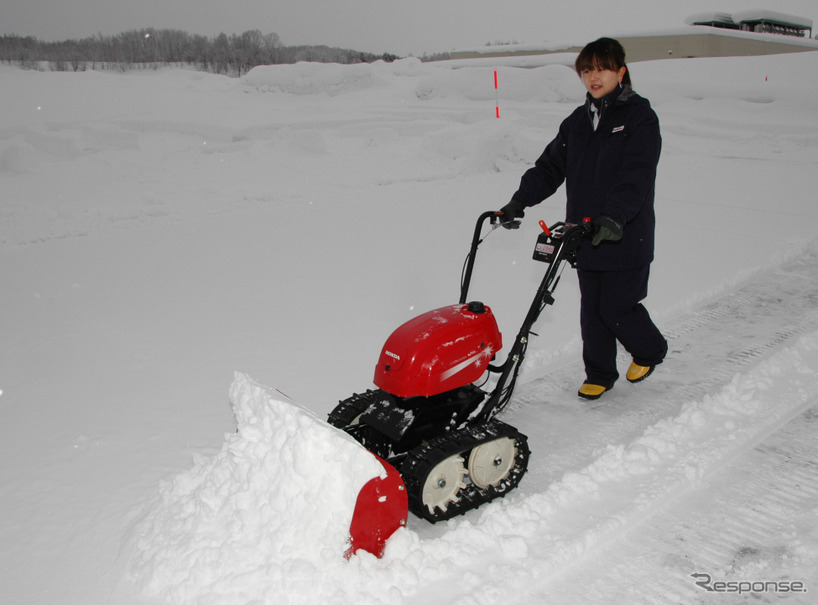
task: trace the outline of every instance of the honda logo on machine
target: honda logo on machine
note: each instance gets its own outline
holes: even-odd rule
[[[398,361],[400,361],[400,356],[388,350],[384,350],[384,355],[385,353],[388,357],[389,356]]]

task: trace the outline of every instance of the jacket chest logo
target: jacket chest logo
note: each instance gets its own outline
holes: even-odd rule
[[[611,132],[612,134],[615,133],[623,131],[625,128],[624,124],[620,126],[614,127]]]

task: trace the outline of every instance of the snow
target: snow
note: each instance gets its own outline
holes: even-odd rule
[[[278,594],[308,589],[310,578],[324,568],[339,567],[338,553],[348,548],[349,528],[358,492],[369,479],[382,475],[382,465],[359,444],[300,407],[274,399],[271,390],[259,385],[246,376],[237,372],[229,393],[238,428],[235,434],[227,436],[220,452],[211,458],[196,457],[193,468],[161,484],[157,497],[137,525],[133,537],[133,567],[147,594],[168,595],[177,602],[197,602],[205,597],[218,602],[234,601],[238,595],[251,595],[264,585],[264,597],[272,602]]]
[[[647,306],[672,343],[668,359],[644,384],[620,384],[595,405],[576,400],[581,375],[576,279],[567,271],[537,327],[517,393],[503,419],[529,435],[530,469],[517,491],[463,517],[432,526],[414,517],[390,540],[382,560],[363,553],[344,560],[346,526],[358,487],[380,470],[360,447],[321,422],[339,399],[370,387],[376,357],[390,331],[421,312],[455,302],[462,263],[477,215],[502,205],[584,91],[570,68],[560,64],[461,62],[262,67],[240,80],[180,70],[115,73],[39,73],[0,66],[0,178],[4,195],[0,211],[0,431],[0,575],[5,601],[16,603],[360,603],[701,602],[712,596],[690,575],[704,572],[717,581],[802,581],[810,592],[818,586],[814,425],[818,412],[818,250],[814,230],[818,138],[816,85],[802,75],[818,69],[818,53],[648,62],[631,66],[636,89],[652,100],[661,120],[664,145],[657,186],[657,252]],[[491,305],[505,335],[515,334],[543,268],[530,260],[540,220],[562,219],[562,193],[529,212],[520,231],[493,230],[481,248],[470,295]],[[499,68],[500,119],[495,118],[494,68]],[[768,603],[782,595],[767,590],[750,597]]]

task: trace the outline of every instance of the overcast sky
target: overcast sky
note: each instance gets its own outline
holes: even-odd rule
[[[683,26],[685,16],[704,11],[734,12],[754,8],[773,10],[813,20],[818,19],[818,2],[814,0],[764,0],[756,2],[733,0],[626,0],[619,2],[604,0],[0,0],[0,33],[35,37],[44,41],[75,39],[99,34],[108,35],[141,28],[174,29],[210,36],[223,32],[229,35],[252,29],[277,33],[284,44],[323,44],[378,53],[389,52],[403,56],[420,55],[484,45],[490,42],[517,42],[531,44],[546,42],[582,43],[603,35]]]

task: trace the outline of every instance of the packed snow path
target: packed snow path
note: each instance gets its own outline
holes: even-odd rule
[[[575,359],[556,368],[548,377],[523,386],[505,420],[528,431],[533,452],[529,473],[516,494],[505,499],[503,512],[486,510],[476,527],[506,540],[517,531],[527,542],[527,557],[509,572],[500,557],[492,564],[505,573],[491,573],[482,590],[492,584],[503,593],[513,585],[527,586],[516,602],[697,602],[713,595],[697,584],[693,573],[707,574],[715,581],[767,582],[802,582],[806,588],[818,588],[818,552],[798,547],[804,537],[814,540],[818,501],[814,432],[818,403],[818,255],[813,249],[797,260],[749,280],[746,285],[664,326],[671,348],[666,362],[645,382],[632,386],[623,380],[598,402],[584,403],[572,396],[581,378]],[[788,585],[768,584],[753,597],[777,599]],[[410,526],[433,540],[442,538],[447,529],[417,527],[417,521]],[[418,604],[442,587],[435,584],[410,601]],[[794,591],[787,594],[797,602],[807,594]],[[480,603],[480,588],[470,593]],[[619,367],[627,367],[628,359],[622,355]]]
[[[601,549],[588,557],[580,567],[548,586],[547,593],[563,602],[612,602],[610,595],[618,595],[616,602],[661,604],[711,602],[720,596],[719,603],[775,602],[786,596],[791,603],[814,602],[818,563],[818,554],[805,546],[817,537],[818,473],[815,438],[818,427],[818,399],[812,398],[807,411],[793,419],[736,460],[715,472],[707,483],[682,495],[665,510],[624,532],[611,547]],[[714,582],[730,583],[718,595]],[[712,590],[696,586],[699,581],[706,583]],[[806,593],[798,589],[802,582]],[[576,586],[583,590],[577,596]]]

